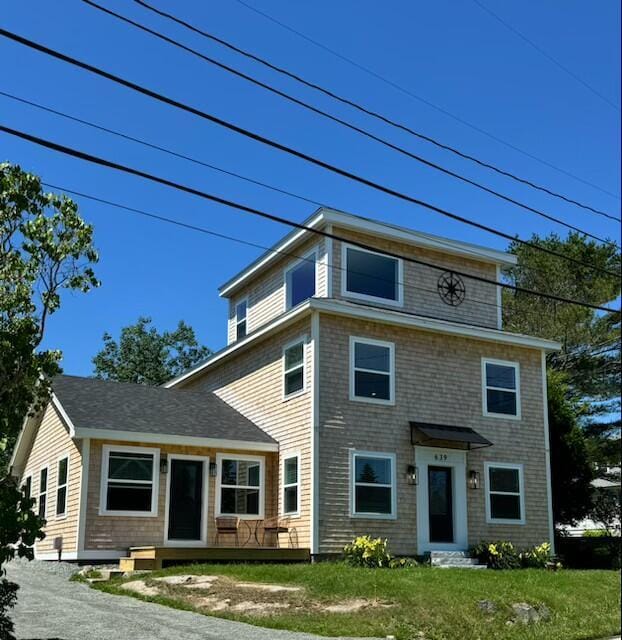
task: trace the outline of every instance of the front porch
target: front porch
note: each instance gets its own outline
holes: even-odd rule
[[[128,557],[121,558],[119,562],[119,569],[123,571],[148,570],[161,569],[165,564],[206,562],[264,562],[277,563],[310,562],[310,550],[305,548],[253,547],[191,547],[141,546],[139,547],[130,547]]]

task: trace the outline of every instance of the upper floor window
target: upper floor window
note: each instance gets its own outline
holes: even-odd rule
[[[393,518],[396,514],[396,487],[395,454],[356,451],[352,450],[350,463],[351,491],[351,515],[356,516],[380,518]]]
[[[350,337],[350,399],[382,404],[393,404],[395,380],[394,367],[394,343],[385,342],[363,338]]]
[[[286,308],[289,309],[310,298],[316,294],[316,255],[314,251],[300,260],[285,272],[286,304]]]
[[[520,372],[518,363],[491,359],[482,359],[483,410],[484,416],[495,416],[509,418],[520,418],[521,411],[520,402]]]
[[[22,486],[22,490],[24,494],[26,499],[30,499],[31,498],[32,490],[32,476],[29,476],[25,478],[25,479]]]
[[[489,522],[511,524],[521,524],[525,523],[524,502],[524,495],[522,471],[522,465],[517,464],[495,463],[486,463],[486,474],[487,518]]]
[[[246,298],[236,304],[235,309],[235,316],[236,338],[239,340],[247,335],[247,312],[248,302]]]
[[[58,461],[57,466],[57,478],[56,501],[56,516],[59,518],[66,516],[67,510],[67,504],[68,470],[69,459],[67,455]]]
[[[234,456],[217,454],[217,474],[216,507],[217,516],[230,515],[248,519],[263,517],[264,509],[263,503],[264,483],[264,458],[257,456]]]
[[[304,391],[305,385],[304,367],[305,363],[305,339],[300,339],[294,343],[287,345],[283,351],[284,398],[286,398],[300,392]]]
[[[402,279],[403,265],[401,260],[384,254],[349,246],[344,244],[342,250],[342,289],[344,294],[361,299],[397,305],[403,305],[403,288]]]

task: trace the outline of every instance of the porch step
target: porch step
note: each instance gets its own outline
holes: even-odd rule
[[[453,568],[476,569],[487,569],[486,565],[480,564],[478,560],[469,556],[467,552],[461,551],[430,551],[430,562],[431,566],[441,568]]]
[[[155,559],[149,558],[123,557],[119,559],[119,571],[124,572],[151,570],[156,569],[156,563]]]

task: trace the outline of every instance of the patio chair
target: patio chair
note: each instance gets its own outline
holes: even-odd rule
[[[286,533],[288,534],[289,541],[291,546],[292,541],[290,524],[288,518],[276,517],[271,518],[267,518],[264,523],[263,530],[262,546],[265,546],[266,536],[274,536],[275,542],[275,546],[279,547],[279,534]]]
[[[218,546],[220,537],[222,535],[231,535],[235,536],[236,547],[240,547],[239,540],[240,517],[215,517],[216,527],[216,532],[215,541]]]

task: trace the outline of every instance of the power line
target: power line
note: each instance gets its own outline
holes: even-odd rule
[[[245,50],[174,15],[157,8],[142,0],[133,0],[145,8],[227,48],[270,69],[288,77],[306,86],[322,93],[367,115],[371,116],[385,123],[454,154],[523,184],[591,212],[619,222],[622,219],[547,188],[475,157],[385,116],[319,85],[303,78],[299,75]],[[96,7],[95,3],[84,0]]]
[[[147,172],[77,150],[0,124],[0,131],[44,147],[91,163],[110,168],[132,175],[241,211],[291,227],[311,232],[319,236],[327,237],[362,249],[375,251],[375,248],[365,243],[336,234],[304,225],[280,216],[241,204]],[[522,293],[552,300],[558,302],[572,304],[609,313],[615,313],[620,310],[575,300],[552,294],[536,291],[519,286],[497,281],[478,275],[468,273],[455,269],[449,269],[455,274],[468,279],[489,284]],[[449,271],[446,267],[441,266],[389,250],[383,250],[383,254],[388,256],[443,272]]]
[[[314,45],[380,81],[390,86],[404,94],[428,106],[462,124],[515,151],[584,184],[620,200],[620,196],[551,163],[491,133],[417,94],[361,64],[297,30],[268,14],[241,0],[235,0],[239,4],[256,13]]]
[[[159,101],[197,116],[235,132],[248,138],[328,170],[336,174],[413,204],[421,206],[449,218],[488,232],[511,241],[557,257],[595,271],[618,277],[617,273],[589,264],[550,249],[501,231],[395,190],[336,166],[258,134],[206,112],[171,98],[94,66],[8,31],[0,28],[1,35],[26,46],[105,78]]]
[[[605,244],[610,244],[617,247],[616,243],[598,236],[566,222],[548,213],[542,211],[503,194],[482,184],[435,163],[349,122],[311,105],[272,86],[216,60],[182,43],[98,4],[90,0],[81,0],[85,3],[97,9],[172,45],[181,49],[209,63],[306,109],[341,125],[412,159],[420,163],[457,179],[501,199],[547,219]]]
[[[474,3],[510,31],[547,59],[573,79],[578,82],[603,101],[618,111],[620,111],[620,107],[598,91],[571,70],[556,59],[534,42],[492,10],[478,0],[473,0]]]

